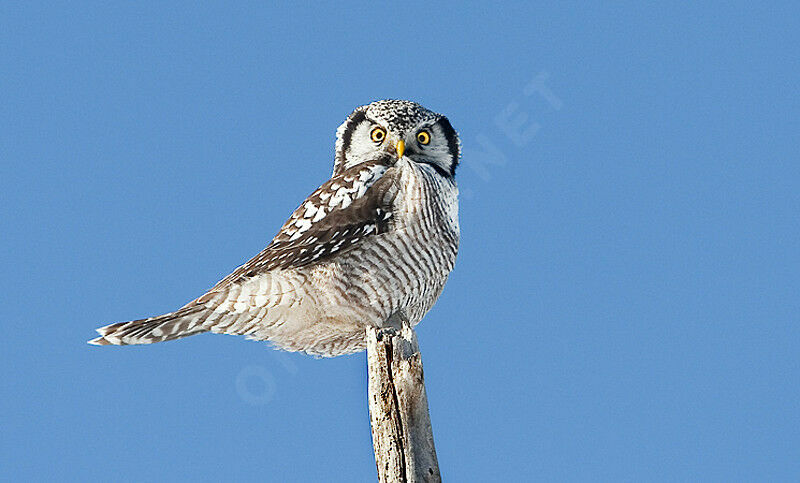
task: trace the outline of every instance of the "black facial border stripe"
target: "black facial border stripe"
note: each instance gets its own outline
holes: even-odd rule
[[[457,133],[456,132],[450,123],[447,117],[443,116],[437,121],[441,127],[448,143],[448,148],[453,160],[453,163],[450,175],[454,177],[456,168],[459,163],[459,159],[460,153]]]
[[[353,134],[357,126],[362,122],[366,120],[366,112],[363,110],[358,110],[352,114],[344,131],[342,138],[342,143],[341,150],[339,154],[340,159],[343,161],[346,154],[350,146]]]
[[[443,168],[437,164],[430,162],[421,161],[425,164],[432,167],[443,177],[448,178],[452,177],[453,176],[449,173]]]

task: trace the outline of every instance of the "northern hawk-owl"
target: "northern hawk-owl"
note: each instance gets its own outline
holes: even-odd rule
[[[355,109],[337,130],[333,176],[309,196],[295,211],[266,248],[198,298],[174,312],[145,319],[113,324],[98,329],[100,336],[89,342],[98,345],[149,344],[206,332],[243,335],[256,340],[268,340],[283,349],[321,356],[335,356],[364,350],[366,326],[387,327],[418,323],[438,299],[456,259],[459,240],[457,188],[454,176],[461,152],[458,136],[447,118],[410,101],[382,100]]]

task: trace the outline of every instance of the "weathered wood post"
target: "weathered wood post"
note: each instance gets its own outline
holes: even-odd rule
[[[383,483],[429,482],[441,482],[432,431],[424,382],[422,362],[415,331],[404,323],[401,330],[367,328],[367,352],[369,383],[369,408],[371,419],[372,436],[379,481]]]

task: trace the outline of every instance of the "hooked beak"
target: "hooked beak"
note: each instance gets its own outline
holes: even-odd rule
[[[397,158],[400,159],[403,157],[405,149],[405,144],[403,140],[398,140],[395,146],[395,147],[397,155]]]

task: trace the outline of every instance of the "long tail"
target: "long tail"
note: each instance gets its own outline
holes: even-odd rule
[[[91,345],[122,345],[147,344],[176,339],[208,331],[200,325],[208,317],[210,310],[202,305],[197,304],[182,308],[174,312],[150,318],[112,324],[96,329],[100,336],[87,342]]]

